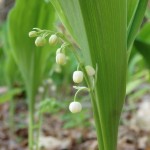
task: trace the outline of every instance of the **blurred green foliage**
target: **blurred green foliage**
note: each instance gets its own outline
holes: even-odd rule
[[[3,40],[2,42],[3,34],[3,24],[0,24],[0,85],[4,85],[5,81],[4,83],[4,63],[5,59],[3,49]]]
[[[140,52],[140,53],[144,58],[150,70],[150,24],[149,22],[145,24],[144,25],[141,30],[137,37],[135,42],[134,45],[138,52]]]
[[[2,104],[8,101],[11,101],[12,100],[14,96],[19,95],[22,91],[23,90],[19,88],[15,88],[13,89],[12,89],[0,95],[0,104]]]
[[[68,113],[68,109],[66,109],[66,106],[70,106],[69,105],[68,101],[64,100],[61,102],[57,100],[54,98],[46,98],[46,99],[41,101],[38,106],[38,110],[37,113],[44,114],[50,114],[59,116],[60,119],[63,123],[63,128],[65,129],[79,127],[77,128],[89,127],[91,125],[89,121],[88,121],[91,116],[90,117],[90,112],[87,108],[80,112],[81,113],[76,114]]]

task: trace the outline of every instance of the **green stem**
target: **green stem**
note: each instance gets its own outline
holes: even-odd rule
[[[43,115],[40,111],[39,118],[39,124],[37,134],[37,139],[36,146],[36,150],[40,150],[39,144],[40,140],[40,134],[42,126],[43,116]],[[45,99],[49,90],[48,91],[49,87],[49,83],[48,85],[46,85],[44,92],[41,98],[41,99]]]
[[[94,115],[95,123],[97,132],[97,136],[100,150],[101,149],[104,149],[104,143],[102,133],[101,123],[100,118],[100,114],[97,107],[98,107],[96,101],[96,95],[93,90],[90,80],[88,76],[84,65],[80,60],[81,60],[78,55],[75,49],[74,48],[73,46],[73,51],[75,56],[77,59],[77,60],[80,64],[80,66],[84,74],[84,77],[88,86],[90,90],[90,92],[92,104]]]
[[[82,91],[82,90],[86,91],[84,90],[88,91],[90,90],[86,87],[82,87],[81,89],[77,90],[77,92],[76,92],[74,97],[74,101],[76,101],[78,93]]]
[[[88,76],[85,68],[83,64],[81,67],[81,68],[84,74],[85,79],[88,86],[90,90],[90,94],[91,98],[92,106],[94,114],[95,124],[97,132],[97,135],[99,147],[100,149],[104,149],[104,143],[102,133],[101,123],[100,118],[100,114],[98,110],[98,106],[96,102],[96,94],[94,89],[93,91],[93,85],[92,87],[91,82]]]
[[[97,133],[98,142],[100,150],[101,149],[105,149],[105,144],[104,142],[102,130],[100,117],[101,115],[100,116],[100,111],[98,109],[98,105],[96,101],[96,97],[95,88],[93,91],[93,85],[91,85],[91,82],[87,74],[84,63],[83,64],[82,59],[80,59],[78,52],[77,52],[72,44],[69,45],[73,48],[72,49],[74,54],[77,60],[80,65],[81,70],[83,71],[85,80],[89,89],[91,98],[92,104],[94,115],[95,122]],[[59,37],[63,39],[63,41],[68,42],[66,43],[71,43],[63,34],[59,33],[58,32]]]
[[[89,78],[85,69],[84,65],[80,67],[82,67],[82,70],[84,74],[86,82],[90,90],[90,94],[91,98],[92,106],[94,114],[95,123],[97,132],[97,135],[99,147],[100,149],[104,149],[104,143],[102,133],[101,123],[100,118],[100,114],[98,110],[98,106],[96,102],[96,94],[93,89],[93,86],[92,86]]]
[[[31,93],[29,96],[29,126],[28,133],[29,137],[28,140],[29,146],[29,150],[33,150],[34,142],[34,117],[35,107],[34,109],[35,103],[33,102],[35,102],[33,94]]]
[[[102,150],[104,149],[104,142],[102,134],[102,129],[101,125],[100,116],[98,110],[98,106],[97,106],[95,94],[92,92],[90,92],[92,105],[94,116],[95,124],[97,133],[97,137],[98,141],[99,149]]]
[[[40,134],[42,126],[42,123],[43,117],[41,113],[39,116],[39,128],[37,134],[37,140],[36,144],[37,142],[36,146],[36,150],[40,150],[39,147],[40,138]]]

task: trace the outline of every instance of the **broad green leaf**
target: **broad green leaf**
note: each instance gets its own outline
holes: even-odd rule
[[[22,84],[22,78],[21,80],[19,69],[16,63],[12,54],[13,53],[8,53],[7,57],[6,55],[5,66],[5,78],[8,85],[8,86],[12,87],[15,82],[18,83],[16,82],[20,83],[21,82]]]
[[[137,9],[138,5],[140,0],[127,0],[127,23],[128,29],[130,25],[131,26],[132,23]]]
[[[126,0],[104,0],[106,1],[100,0],[81,0],[51,0],[59,15],[61,19],[64,24],[76,41],[80,47],[82,51],[84,58],[85,63],[94,66],[98,65],[98,78],[96,86],[96,99],[92,99],[93,108],[95,119],[99,145],[99,150],[116,150],[117,138],[117,133],[120,116],[122,108],[124,102],[125,92],[127,59],[126,54],[127,47],[126,46],[126,13]]]
[[[5,56],[4,66],[5,70],[4,68],[5,79],[8,86],[11,87],[13,86],[14,82],[19,82],[20,80],[19,81],[20,77],[20,74],[19,69],[17,65],[11,52],[11,48],[9,44],[8,35],[7,26],[7,22],[6,22],[3,28],[3,33],[2,31],[3,39],[2,37],[3,43],[3,50],[5,55],[4,58]]]
[[[12,53],[19,68],[21,72],[28,90],[28,94],[31,93],[34,95],[43,77],[43,73],[44,73],[47,60],[51,51],[51,47],[47,45],[42,48],[37,48],[34,44],[34,40],[29,38],[28,34],[30,30],[35,27],[52,29],[54,18],[54,11],[49,3],[44,3],[44,1],[40,0],[39,1],[33,0],[17,0],[15,6],[10,13],[8,19],[8,25],[9,37],[10,45],[12,49]]]
[[[71,0],[70,1],[68,0],[64,2],[62,1],[55,0],[51,0],[52,3],[56,9],[57,10],[59,11],[58,16],[59,14],[60,18],[66,27],[67,29],[71,34],[80,46],[83,51],[84,51],[84,55],[86,55],[87,61],[88,62],[90,63],[91,61],[90,54],[86,52],[89,51],[89,46],[87,42],[87,41],[86,30],[84,26],[83,28],[84,21],[82,17],[81,12],[79,1]],[[70,5],[72,5],[75,7],[70,7]],[[68,19],[69,17],[69,21]],[[84,40],[85,38],[86,40]]]
[[[134,2],[131,2],[131,0],[126,1],[128,2],[128,4],[132,3],[130,4],[134,4],[129,6],[132,6],[130,11],[130,9],[128,9],[129,12],[128,17],[128,21],[129,19],[130,18],[131,18],[130,20],[130,23],[128,24],[127,33],[128,33],[127,36],[127,46],[128,50],[130,49],[136,37],[138,31],[142,22],[145,12],[148,1],[149,0],[136,0],[136,1],[134,0]],[[135,10],[134,8],[135,6]],[[131,13],[132,12],[134,13]],[[131,17],[130,16],[131,16],[133,17]]]
[[[150,33],[149,35],[150,31],[150,23],[149,23],[145,24],[145,25],[140,32],[134,43],[135,48],[139,51],[137,52],[140,52],[144,58],[149,68],[150,68]]]
[[[49,45],[45,46],[41,48],[37,48],[34,44],[34,39],[30,39],[28,36],[29,31],[36,27],[41,28],[41,29],[46,28],[52,30],[55,17],[54,9],[50,3],[46,3],[42,0],[17,0],[15,6],[11,11],[9,14],[8,20],[8,24],[9,42],[11,49],[11,51],[17,64],[19,68],[25,84],[28,98],[29,106],[29,130],[28,128],[29,135],[29,139],[28,137],[29,143],[29,149],[32,150],[35,142],[34,132],[33,128],[34,124],[35,98],[37,90],[43,79],[47,61],[52,49]]]

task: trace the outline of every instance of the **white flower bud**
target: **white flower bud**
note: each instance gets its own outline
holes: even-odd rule
[[[29,33],[29,37],[36,37],[37,36],[37,32],[35,31],[30,31]]]
[[[49,39],[49,44],[52,45],[56,45],[58,41],[58,37],[54,34],[55,35],[51,35]]]
[[[69,110],[73,113],[77,113],[81,111],[82,110],[82,106],[81,103],[77,102],[71,102],[69,106]]]
[[[83,72],[81,71],[75,71],[73,74],[73,81],[76,83],[81,83],[83,80]]]
[[[42,37],[37,37],[35,41],[35,44],[38,48],[40,46],[44,46],[46,43],[46,39]]]
[[[61,53],[58,53],[56,56],[56,63],[60,65],[64,65],[66,62],[66,58],[65,54]]]
[[[91,66],[86,66],[85,68],[88,75],[91,76],[95,75],[95,69]]]

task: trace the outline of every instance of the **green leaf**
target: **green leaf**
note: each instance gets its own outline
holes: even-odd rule
[[[132,6],[128,8],[128,20],[130,20],[130,23],[128,24],[127,33],[128,33],[127,36],[127,46],[128,50],[130,49],[136,37],[138,31],[142,22],[145,12],[148,1],[149,0],[134,0],[132,3],[131,0],[129,0],[128,1],[128,6]],[[132,19],[129,19],[130,18]]]
[[[51,52],[52,48],[48,45],[41,48],[37,48],[34,44],[34,40],[29,38],[28,34],[30,30],[35,27],[46,28],[52,29],[54,20],[55,18],[54,10],[53,10],[51,5],[46,3],[43,2],[45,1],[39,0],[40,1],[32,0],[17,0],[15,6],[11,11],[9,14],[8,21],[9,42],[12,49],[12,53],[14,57],[17,64],[18,65],[24,80],[27,88],[28,94],[33,93],[29,95],[35,95],[37,89],[43,78],[43,76],[45,69],[47,60]],[[27,9],[29,10],[31,11],[27,11]]]
[[[131,26],[132,23],[137,9],[138,5],[140,0],[127,0],[127,23],[128,29],[130,25]]]
[[[29,136],[28,140],[30,150],[34,150],[33,149],[35,138],[33,134],[34,119],[35,103],[35,98],[37,91],[37,90],[43,79],[46,68],[46,64],[50,55],[52,48],[47,44],[48,45],[43,47],[37,48],[34,44],[34,39],[29,38],[28,34],[33,28],[37,27],[43,29],[41,28],[46,28],[52,30],[55,18],[55,13],[53,8],[51,4],[46,3],[45,4],[43,0],[16,0],[16,2],[15,6],[10,12],[8,18],[8,24],[9,42],[11,49],[12,47],[11,51],[17,64],[19,68],[25,84],[28,98],[29,108],[29,130],[28,128]]]
[[[6,22],[3,28],[3,33],[2,31],[3,39],[3,48],[5,55],[5,60],[4,64],[5,70],[4,68],[5,78],[6,82],[9,87],[12,87],[15,81],[19,82],[20,77],[20,73],[17,65],[11,52],[11,48],[9,44],[8,36],[7,23],[8,22]]]
[[[126,74],[127,61],[126,52],[127,49],[126,44],[126,13],[126,0],[104,0],[106,1],[98,0],[80,0],[51,0],[59,15],[64,24],[76,41],[82,50],[83,58],[86,64],[94,66],[98,65],[98,71],[96,89],[96,99],[92,99],[95,120],[100,150],[116,150],[117,138],[117,133],[120,116],[122,108],[124,101],[125,94]]]

